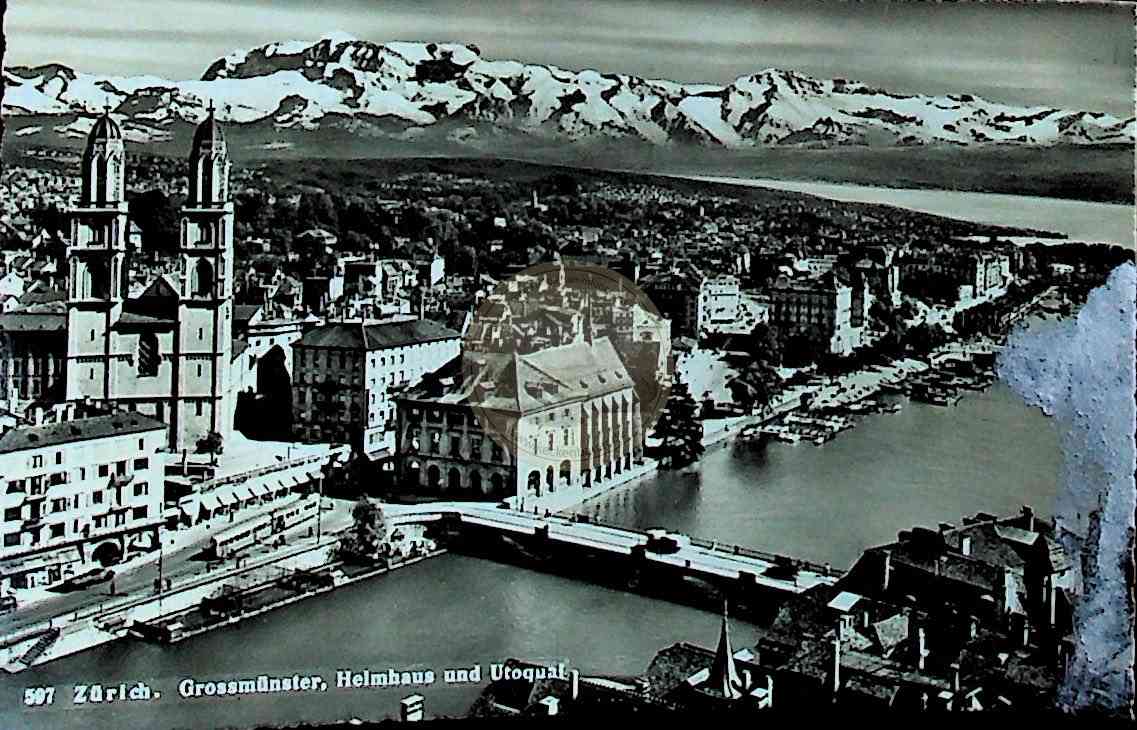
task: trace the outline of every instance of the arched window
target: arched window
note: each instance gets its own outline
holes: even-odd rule
[[[201,258],[197,263],[195,267],[194,278],[194,285],[192,291],[193,295],[198,296],[209,296],[213,293],[214,275],[214,270],[212,265],[207,259]]]
[[[151,332],[145,332],[139,337],[137,360],[138,376],[143,377],[152,377],[157,375],[161,359],[158,340],[155,334]]]
[[[109,276],[106,263],[99,259],[95,259],[89,262],[87,270],[88,280],[87,294],[90,298],[101,299],[105,299],[109,297],[110,291]]]

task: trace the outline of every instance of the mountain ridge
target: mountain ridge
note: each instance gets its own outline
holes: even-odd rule
[[[335,129],[358,135],[408,139],[435,133],[458,145],[493,145],[496,136],[516,134],[558,142],[580,142],[592,139],[628,139],[655,145],[686,143],[719,148],[868,146],[872,147],[1013,145],[1028,146],[1133,144],[1137,137],[1137,122],[1099,112],[1005,105],[968,94],[937,96],[895,93],[847,79],[820,80],[791,70],[768,68],[724,84],[685,83],[598,71],[484,58],[476,44],[363,41],[343,33],[331,33],[314,42],[284,41],[233,52],[210,63],[199,80],[173,81],[154,76],[96,76],[58,64],[4,68],[3,114],[11,121],[23,116],[57,119],[59,123],[15,130],[24,137],[80,139],[106,106],[132,142],[165,142],[202,118],[211,99],[222,122],[260,129],[267,138],[280,131]]]

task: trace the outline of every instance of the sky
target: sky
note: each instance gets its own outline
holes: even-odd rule
[[[1133,4],[889,3],[746,2],[739,0],[449,0],[102,0],[9,0],[5,26],[9,46],[5,66],[57,62],[91,73],[122,75],[151,74],[175,80],[198,78],[212,61],[235,50],[283,40],[313,40],[333,30],[371,41],[406,40],[475,43],[485,56],[691,82],[723,83],[774,66],[824,78],[847,78],[902,93],[970,93],[1016,105],[1045,105],[1133,116],[1134,60],[1134,8]]]

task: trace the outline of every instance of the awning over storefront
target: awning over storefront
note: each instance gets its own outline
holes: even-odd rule
[[[266,478],[260,478],[249,481],[247,485],[252,494],[259,498],[271,494],[272,488],[266,482]]]

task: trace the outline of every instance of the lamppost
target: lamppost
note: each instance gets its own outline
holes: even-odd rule
[[[319,544],[322,536],[322,496],[323,474],[317,478],[318,491],[317,508],[317,532],[316,543]]]

